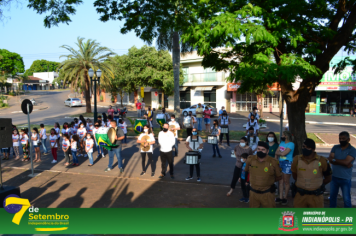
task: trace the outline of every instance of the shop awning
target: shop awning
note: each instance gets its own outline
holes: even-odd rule
[[[195,91],[211,91],[213,88],[213,86],[208,86],[210,87],[205,86],[207,87],[197,87],[196,86]]]
[[[181,87],[180,86],[179,91],[186,91],[188,87]]]

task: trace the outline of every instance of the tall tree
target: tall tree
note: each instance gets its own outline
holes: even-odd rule
[[[121,33],[125,34],[130,31],[135,31],[136,35],[146,42],[150,44],[157,38],[157,43],[158,49],[167,49],[172,51],[174,73],[174,109],[177,116],[181,115],[180,114],[179,81],[180,56],[181,51],[192,49],[189,47],[185,47],[185,43],[181,48],[180,35],[184,27],[191,23],[189,15],[189,11],[187,7],[191,1],[181,0],[169,0],[165,1],[149,0],[136,0],[132,1],[124,0],[118,1],[96,0],[94,4],[97,8],[97,12],[103,15],[99,18],[104,22],[110,20],[125,20],[124,26],[121,29]]]
[[[19,54],[12,52],[9,51],[5,49],[0,49],[0,57],[1,55],[0,64],[0,73],[4,75],[5,74],[9,74],[14,75],[18,73],[23,73],[24,71],[24,66],[23,59]]]
[[[62,57],[66,57],[67,59],[59,65],[58,69],[63,79],[63,83],[70,82],[73,88],[79,87],[84,89],[85,98],[86,102],[86,112],[89,113],[91,112],[90,92],[90,80],[88,72],[90,68],[96,71],[99,69],[106,75],[103,79],[115,76],[113,73],[113,69],[108,63],[104,63],[109,57],[115,55],[111,50],[106,47],[101,46],[94,40],[90,40],[84,41],[84,38],[78,37],[76,44],[78,48],[77,50],[67,45],[60,46],[63,48],[68,50],[71,54],[60,56]]]
[[[356,46],[355,36],[356,16],[356,0],[291,1],[284,0],[274,1],[257,0],[251,1],[235,0],[205,1],[195,0],[196,4],[194,9],[196,16],[201,20],[199,24],[192,25],[183,37],[185,41],[189,41],[198,48],[198,53],[204,56],[203,65],[207,67],[213,67],[217,70],[231,70],[230,80],[243,80],[241,89],[246,90],[252,87],[279,82],[283,96],[287,104],[287,109],[290,128],[296,139],[297,151],[301,151],[302,142],[306,138],[305,119],[305,109],[315,88],[319,83],[323,75],[329,68],[329,63],[336,53],[342,49],[349,53],[354,53]],[[298,74],[303,80],[299,88],[294,92],[292,84]],[[335,67],[341,69],[347,64],[356,64],[353,60],[344,60]],[[231,60],[241,54],[245,54],[242,60],[238,62]],[[271,63],[268,57],[272,52],[276,63]],[[228,47],[226,51],[214,50],[218,47]]]
[[[34,60],[30,68],[25,71],[25,75],[30,76],[32,76],[34,72],[49,72],[56,71],[58,67],[61,64],[58,62],[43,60]]]

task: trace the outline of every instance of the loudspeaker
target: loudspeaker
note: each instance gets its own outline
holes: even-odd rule
[[[10,118],[0,118],[0,148],[3,148],[12,147],[12,119]]]
[[[9,186],[3,186],[3,188],[0,188],[0,208],[3,208],[4,206],[4,204],[3,203],[6,197],[11,194],[15,194],[20,197],[21,197],[20,193],[20,189],[19,187]]]

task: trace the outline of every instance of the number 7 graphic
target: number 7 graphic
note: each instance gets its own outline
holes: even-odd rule
[[[19,225],[22,218],[22,217],[29,207],[31,206],[29,200],[27,199],[18,198],[14,197],[10,197],[8,198],[7,198],[5,203],[5,207],[12,204],[21,205],[23,205],[22,206],[21,210],[14,215],[12,222],[18,225]]]

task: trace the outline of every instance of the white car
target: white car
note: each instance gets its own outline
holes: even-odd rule
[[[192,115],[196,115],[196,109],[198,106],[198,104],[192,106],[188,108],[187,108],[182,111],[183,116],[188,116],[189,111],[192,111]],[[208,108],[211,112],[211,116],[217,115],[217,109],[210,105],[201,104],[203,105],[201,105],[204,111],[206,106],[207,108],[208,106]]]
[[[81,107],[82,105],[82,101],[78,98],[68,98],[64,103],[65,107],[66,106],[72,107],[77,106]]]

